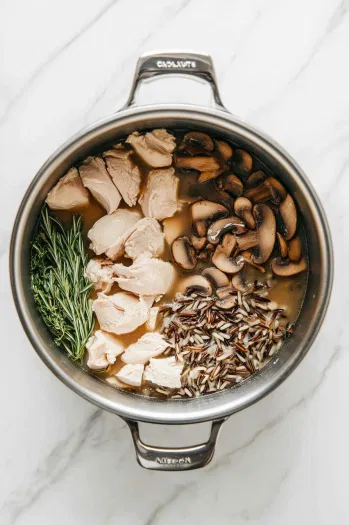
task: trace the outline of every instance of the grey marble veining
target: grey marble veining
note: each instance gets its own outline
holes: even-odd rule
[[[0,147],[2,191],[0,195],[0,323],[2,338],[0,465],[0,525],[142,525],[212,523],[243,525],[290,525],[296,523],[346,525],[349,521],[346,499],[349,428],[346,416],[349,401],[348,374],[348,318],[349,288],[347,273],[349,254],[349,76],[346,65],[349,36],[348,2],[331,0],[262,1],[154,0],[67,1],[54,2],[14,0],[0,4]],[[305,170],[324,204],[332,231],[336,257],[334,289],[329,311],[317,340],[301,365],[277,390],[257,404],[231,418],[224,425],[214,461],[205,470],[182,473],[162,473],[142,471],[136,463],[129,433],[121,419],[96,409],[61,385],[36,356],[23,332],[13,306],[8,279],[8,245],[15,212],[29,182],[50,153],[77,130],[118,109],[125,102],[138,56],[150,50],[175,48],[208,51],[214,59],[222,98],[228,109],[269,133],[285,147]],[[177,101],[179,96],[203,104],[209,95],[198,85],[189,82],[183,90],[166,81],[140,92],[141,100]],[[158,444],[170,440],[172,428],[147,428],[151,441]],[[197,441],[203,429],[190,428],[187,432]]]

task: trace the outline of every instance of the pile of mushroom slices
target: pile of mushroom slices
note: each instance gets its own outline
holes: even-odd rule
[[[212,291],[212,280],[218,287],[227,284],[227,275],[232,277],[232,286],[241,291],[246,291],[245,268],[249,265],[264,273],[269,265],[275,275],[282,277],[292,276],[307,270],[307,261],[302,252],[302,242],[297,233],[298,220],[296,206],[292,197],[285,188],[274,176],[267,177],[261,170],[253,171],[253,158],[247,151],[239,149],[233,150],[229,144],[220,140],[215,141],[205,133],[191,132],[185,135],[178,149],[175,161],[178,168],[187,170],[192,169],[200,172],[197,182],[202,183],[214,180],[216,193],[213,200],[198,200],[191,205],[192,235],[179,237],[172,243],[172,253],[174,261],[183,269],[193,271],[200,260],[207,261],[211,260],[216,270],[207,269],[199,276],[192,276],[184,281],[184,286],[195,285],[207,294]],[[278,246],[279,256],[275,256],[274,245]]]

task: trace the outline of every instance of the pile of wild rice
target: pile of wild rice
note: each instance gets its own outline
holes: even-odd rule
[[[231,309],[224,309],[219,306],[219,299],[216,295],[209,297],[194,293],[185,296],[177,295],[176,300],[162,307],[164,318],[162,331],[169,343],[169,347],[164,353],[168,356],[173,355],[184,364],[182,376],[182,388],[174,392],[163,388],[157,389],[159,393],[175,398],[190,397],[212,393],[241,382],[266,364],[274,353],[278,350],[291,330],[283,310],[276,307],[268,298],[268,287],[264,284],[255,283],[254,290],[246,295],[231,288],[226,293],[235,298],[234,305]]]

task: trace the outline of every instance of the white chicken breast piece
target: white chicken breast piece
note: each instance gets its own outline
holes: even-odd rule
[[[117,356],[124,352],[124,346],[114,337],[101,330],[97,330],[89,339],[86,344],[89,356],[87,362],[87,366],[91,369],[97,370],[106,368],[109,364],[113,364],[115,361]]]
[[[91,241],[90,248],[98,255],[105,253],[110,259],[115,259],[123,253],[124,249],[124,244],[126,240],[134,230],[135,225],[141,217],[140,213],[135,210],[119,209],[109,215],[106,215],[99,219],[88,232],[88,237]]]
[[[158,315],[159,313],[159,307],[153,307],[149,310],[148,319],[146,325],[147,329],[151,331],[154,331],[156,327]]]
[[[144,364],[127,364],[121,369],[116,373],[116,377],[124,383],[133,386],[137,387],[141,386],[142,382],[143,375],[144,369]]]
[[[160,221],[166,218],[173,216],[179,208],[179,204],[177,199],[178,191],[179,179],[174,175],[175,171],[172,167],[165,169],[153,170],[149,172],[146,186],[139,200],[143,212],[145,216],[154,218]]]
[[[112,181],[107,171],[105,163],[103,159],[99,157],[92,157],[90,156],[85,159],[83,163],[79,167],[79,172],[84,186],[91,192],[93,196],[109,214],[115,211],[118,207],[121,200],[121,196],[118,190]]]
[[[132,159],[132,150],[127,150],[120,145],[118,145],[102,154],[106,162],[108,172],[118,190],[127,204],[132,207],[136,204],[140,189],[141,177],[140,171],[137,165],[136,166]]]
[[[156,297],[165,294],[171,286],[174,278],[174,269],[171,263],[156,259],[149,258],[145,256],[140,256],[132,265],[127,267],[122,264],[113,264],[113,271],[118,276],[114,279],[122,289],[141,296],[152,296]]]
[[[127,138],[126,142],[132,145],[138,155],[152,168],[158,168],[170,166],[172,163],[172,153],[176,147],[175,137],[169,133],[164,129],[156,129],[143,135],[136,131]]]
[[[115,278],[112,267],[112,264],[106,264],[104,259],[100,259],[96,258],[90,260],[87,265],[85,271],[85,275],[90,281],[94,283],[94,289],[97,291],[101,291],[107,293],[110,291],[115,280]]]
[[[149,311],[153,302],[153,298],[140,298],[130,294],[121,292],[110,296],[100,293],[94,302],[92,308],[95,313],[101,328],[108,332],[118,334],[130,333],[147,321]]]
[[[47,205],[53,210],[67,210],[85,207],[89,204],[89,194],[83,184],[79,174],[77,168],[73,167],[61,178],[59,180],[52,190],[48,194],[46,200]]]
[[[184,367],[184,363],[176,360],[174,356],[166,358],[154,358],[150,359],[150,363],[146,367],[144,373],[144,380],[149,381],[154,384],[168,388],[181,388],[181,375]]]
[[[150,358],[154,357],[161,354],[169,346],[163,335],[157,332],[149,332],[140,337],[136,343],[130,345],[125,351],[122,357],[122,361],[129,364],[144,364],[148,362]]]
[[[114,375],[106,378],[106,381],[112,386],[116,388],[123,388],[130,389],[131,387],[131,386],[121,381]]]
[[[157,220],[152,218],[143,218],[136,223],[134,232],[129,236],[125,243],[125,255],[134,260],[141,255],[146,255],[150,257],[161,255],[164,249],[164,236],[162,232],[161,227]]]

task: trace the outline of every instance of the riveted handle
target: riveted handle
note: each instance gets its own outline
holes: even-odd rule
[[[158,447],[147,445],[141,441],[138,422],[129,420],[125,420],[130,429],[134,444],[138,463],[144,468],[153,470],[174,471],[179,471],[195,469],[203,467],[209,463],[214,455],[215,447],[221,426],[227,418],[223,418],[212,421],[210,436],[207,442],[194,446],[179,448]]]
[[[172,52],[160,52],[144,55],[139,58],[136,69],[129,97],[127,102],[125,108],[136,105],[136,95],[139,88],[144,81],[167,75],[175,76],[182,75],[188,77],[193,77],[207,82],[211,87],[215,104],[220,109],[225,110],[219,94],[212,58],[208,55],[200,53]]]

